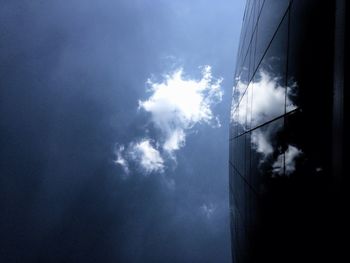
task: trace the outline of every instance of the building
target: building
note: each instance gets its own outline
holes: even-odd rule
[[[231,113],[230,142],[230,202],[232,249],[233,262],[315,262],[319,260],[331,262],[340,262],[345,253],[345,245],[343,241],[347,204],[345,196],[347,183],[344,174],[346,136],[344,110],[344,87],[349,80],[344,72],[348,61],[348,54],[344,49],[350,43],[345,43],[346,30],[345,25],[347,7],[344,0],[329,1],[309,0],[247,0],[237,58]]]

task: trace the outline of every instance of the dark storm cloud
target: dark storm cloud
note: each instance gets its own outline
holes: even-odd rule
[[[178,158],[179,166],[173,171],[177,189],[171,192],[157,176],[134,176],[124,180],[113,162],[115,142],[125,143],[143,133],[144,114],[137,113],[138,99],[145,98],[144,85],[151,73],[161,73],[175,66],[169,62],[169,56],[177,57],[187,72],[195,74],[198,65],[212,65],[215,75],[224,76],[226,89],[230,89],[236,43],[242,10],[241,2],[236,10],[232,1],[175,1],[70,1],[1,1],[0,6],[0,192],[0,261],[9,262],[202,262],[229,262],[229,239],[227,203],[227,145],[227,123],[223,123],[222,129],[210,130],[199,128],[197,135],[190,136],[186,147]],[[229,119],[228,97],[216,110],[223,120]]]

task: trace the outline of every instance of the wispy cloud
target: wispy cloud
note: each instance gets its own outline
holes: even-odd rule
[[[205,202],[200,208],[201,212],[205,215],[204,216],[208,218],[208,219],[212,217],[212,216],[216,210],[217,208],[214,204],[210,203],[206,204]]]
[[[187,136],[190,131],[195,128],[195,125],[204,123],[216,127],[220,126],[219,119],[214,114],[212,110],[212,106],[222,101],[223,94],[221,87],[222,78],[213,78],[211,66],[203,66],[201,78],[197,79],[185,76],[184,69],[180,68],[166,75],[161,82],[156,82],[150,79],[146,81],[147,91],[150,95],[146,100],[139,100],[139,110],[142,110],[150,114],[150,126],[155,127],[157,135],[150,139],[137,139],[129,143],[127,150],[116,152],[116,159],[115,163],[123,167],[130,160],[137,162],[143,167],[146,173],[158,172],[163,173],[166,167],[166,162],[171,160],[176,161],[176,152],[186,145]]]
[[[164,168],[164,161],[160,154],[160,153],[157,149],[152,146],[151,142],[147,139],[143,139],[143,140],[137,143],[132,143],[129,153],[132,159],[138,162],[141,166],[146,172],[146,173],[157,172],[163,172]]]
[[[124,157],[123,157],[125,150],[125,149],[124,145],[121,145],[117,147],[115,151],[116,159],[115,158],[114,163],[120,165],[124,171],[126,173],[124,174],[129,174],[129,167],[128,163]]]

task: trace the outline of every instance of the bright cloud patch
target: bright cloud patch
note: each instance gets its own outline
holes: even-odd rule
[[[183,129],[177,129],[175,130],[170,132],[167,139],[166,140],[163,145],[163,149],[168,152],[171,152],[180,149],[185,143],[185,133]]]
[[[149,140],[144,140],[140,142],[133,145],[132,146],[130,151],[131,157],[135,160],[139,161],[140,164],[142,168],[144,168],[147,173],[156,172],[162,172],[164,168],[164,161],[159,152],[159,151],[152,146]]]
[[[192,128],[195,124],[204,122],[208,123],[214,119],[211,108],[212,104],[222,101],[222,92],[220,88],[221,79],[217,80],[213,80],[210,66],[206,66],[202,71],[202,78],[198,80],[184,78],[182,69],[177,70],[171,75],[166,76],[165,81],[160,83],[155,83],[150,80],[148,82],[152,94],[146,101],[139,101],[139,108],[143,109],[151,114],[154,125],[162,132],[164,136],[162,144],[164,150],[171,154],[185,145],[186,135],[186,131]]]
[[[185,146],[188,132],[193,129],[195,125],[203,123],[219,125],[219,121],[212,111],[212,106],[217,103],[221,102],[223,94],[220,87],[222,79],[213,78],[210,65],[202,68],[202,75],[200,79],[192,79],[184,76],[183,68],[179,69],[170,74],[166,75],[162,82],[155,82],[149,79],[146,83],[148,87],[147,91],[151,93],[148,99],[144,100],[139,100],[139,109],[149,113],[152,127],[156,130],[155,135],[150,139],[144,139],[133,141],[129,144],[127,148],[116,152],[116,159],[115,163],[121,166],[126,172],[126,166],[129,170],[128,162],[138,163],[143,168],[146,173],[158,172],[162,173],[166,167],[166,160],[176,160],[175,152]]]
[[[124,171],[127,176],[130,172],[130,165],[141,167],[145,174],[149,174],[153,172],[160,172],[160,173],[164,171],[164,161],[158,149],[154,147],[149,139],[142,139],[141,141],[129,143],[128,147],[126,149],[123,144],[117,148],[115,152],[116,158],[114,163],[120,166]]]
[[[115,152],[116,156],[116,161],[115,159],[114,163],[120,165],[126,174],[129,174],[129,169],[128,164],[126,160],[123,156],[124,150],[125,152],[125,147],[122,145],[118,147]]]

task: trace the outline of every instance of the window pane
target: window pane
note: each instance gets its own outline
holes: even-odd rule
[[[253,187],[256,193],[262,193],[266,185],[266,180],[279,176],[283,176],[284,168],[284,156],[283,147],[284,143],[283,139],[284,125],[284,119],[282,118],[261,127],[251,132],[250,139],[251,146],[249,184]]]
[[[265,0],[262,9],[259,19],[258,24],[258,36],[257,55],[258,61],[262,57],[264,53],[268,46],[268,45],[277,29],[277,28],[281,21],[289,5],[289,0]]]
[[[252,105],[252,128],[253,128],[284,114],[285,112],[286,90],[286,79],[287,57],[288,23],[288,16],[286,16],[279,28],[265,55],[262,60],[253,80]],[[256,45],[261,45],[260,40]]]

